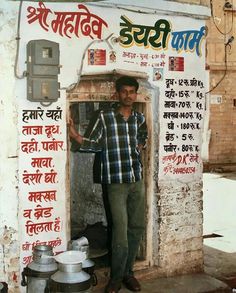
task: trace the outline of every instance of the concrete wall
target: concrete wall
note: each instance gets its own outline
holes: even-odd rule
[[[17,11],[16,8],[19,4],[11,5],[5,1],[0,2],[0,37],[1,41],[0,48],[1,61],[0,80],[1,91],[0,98],[0,138],[1,142],[0,159],[0,247],[0,281],[5,281],[13,286],[19,285],[19,248],[18,235],[19,225],[17,216],[18,212],[18,154],[17,150],[18,146],[17,117],[16,97],[14,93],[16,82],[14,75],[13,69],[15,54],[15,44]]]
[[[159,230],[160,243],[159,258],[160,272],[167,276],[189,273],[199,272],[203,270],[202,231],[203,216],[202,215],[202,180],[188,184],[173,183],[160,188],[160,198],[158,202],[160,227]]]
[[[236,29],[235,19],[236,19],[235,7],[231,9],[224,10],[225,1],[221,0],[217,1],[213,1],[213,10],[215,25],[212,17],[207,23],[209,30],[207,41],[207,68],[210,73],[210,91],[209,95],[210,115],[209,128],[211,135],[210,134],[209,151],[209,163],[213,164],[236,163],[236,148],[235,144],[236,136],[235,128],[236,122],[236,106],[235,102],[236,86],[235,82],[236,72],[236,47],[235,40],[228,46],[226,46],[226,50],[227,66],[225,63],[225,45],[231,36],[235,37]],[[216,85],[222,79],[218,86]]]

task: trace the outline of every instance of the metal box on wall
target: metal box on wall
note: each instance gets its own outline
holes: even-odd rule
[[[59,57],[60,53],[59,48],[59,44],[48,40],[31,40],[27,45],[27,99],[31,101],[38,102],[53,102],[57,100],[60,96],[59,90],[58,75],[60,71],[59,68]]]

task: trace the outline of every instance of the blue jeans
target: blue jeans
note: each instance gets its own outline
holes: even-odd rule
[[[112,249],[111,272],[111,280],[115,282],[121,282],[124,276],[133,275],[133,267],[145,226],[145,191],[143,182],[142,180],[134,183],[108,184],[108,195],[112,218],[113,227],[112,228]]]

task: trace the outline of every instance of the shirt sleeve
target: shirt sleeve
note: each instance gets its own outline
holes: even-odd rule
[[[80,151],[93,152],[97,152],[102,150],[102,142],[103,130],[103,126],[100,112],[95,112],[93,116],[90,121],[85,133],[82,144],[81,143]]]
[[[146,120],[144,115],[141,115],[140,117],[140,121],[138,125],[138,133],[137,135],[138,145],[142,145],[144,149],[146,147],[146,143],[148,138],[148,133],[147,129]]]

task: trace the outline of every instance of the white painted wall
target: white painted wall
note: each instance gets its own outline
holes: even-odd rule
[[[16,82],[13,69],[14,69],[16,27],[17,11],[18,3],[14,3],[7,1],[1,1],[0,6],[0,37],[1,41],[0,48],[1,63],[0,76],[0,85],[1,89],[0,100],[0,139],[1,143],[0,152],[0,235],[0,280],[17,284],[19,280],[17,276],[19,269],[19,251],[18,232],[19,228],[18,215],[18,143],[17,116],[17,106],[16,102],[17,98],[15,94]]]
[[[18,166],[17,149],[17,113],[15,91],[16,81],[13,73],[15,53],[15,45],[17,9],[18,4],[14,3],[14,5],[6,1],[1,1],[0,12],[2,16],[0,21],[1,25],[0,33],[1,41],[0,51],[1,59],[0,82],[1,82],[0,121],[1,148],[0,157],[1,164],[0,175],[1,184],[0,185],[1,194],[0,201],[0,214],[1,228],[5,225],[18,229],[18,224],[16,216],[17,212],[17,205],[18,201],[17,196],[17,170]]]

